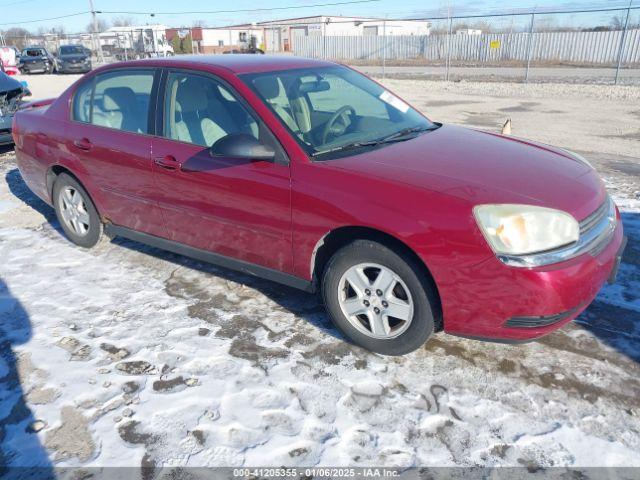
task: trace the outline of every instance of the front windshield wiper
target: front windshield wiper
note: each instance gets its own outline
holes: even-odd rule
[[[395,141],[400,141],[405,140],[404,136],[405,137],[414,133],[420,133],[435,130],[441,126],[440,124],[434,124],[428,127],[421,126],[411,127],[403,129],[380,140],[376,141],[376,143],[385,143]]]
[[[406,128],[381,139],[357,142],[350,143],[330,149],[312,153],[311,156],[314,157],[330,153],[344,151],[364,147],[404,141],[412,139],[418,135],[411,135],[435,130],[441,126],[440,124],[435,124],[428,127],[419,126]]]

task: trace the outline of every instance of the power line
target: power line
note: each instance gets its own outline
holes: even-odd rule
[[[38,0],[19,0],[21,1],[17,1],[1,4],[0,3],[0,8],[22,4],[26,3],[30,3]]]
[[[538,10],[526,11],[518,10],[506,13],[462,14],[447,16],[431,16],[427,15],[415,16],[407,16],[395,18],[387,18],[387,21],[432,21],[454,19],[472,19],[494,17],[511,17],[530,16],[533,12],[537,15],[545,15],[579,13],[596,13],[633,10],[639,10],[640,6],[621,7],[572,10]],[[95,11],[95,13],[111,14],[150,15],[203,14],[228,13],[240,13],[244,12],[284,10],[305,8],[378,2],[383,0],[352,0],[350,1],[305,5],[247,9],[227,10],[192,12],[129,12],[107,11]],[[79,16],[94,13],[91,11],[83,11],[70,14],[34,20],[17,21],[0,23],[0,26],[7,25],[16,25],[43,22]],[[266,20],[258,23],[271,25],[278,24],[281,20]],[[332,23],[350,23],[354,20],[333,20]],[[301,23],[297,25],[314,24],[318,22]]]
[[[193,14],[207,14],[230,13],[243,13],[259,11],[275,11],[301,9],[316,7],[334,6],[369,3],[379,2],[383,0],[351,0],[345,1],[304,5],[293,5],[278,7],[222,10],[212,11],[191,11],[169,12],[162,12],[120,11],[86,11],[53,17],[30,20],[6,22],[0,24],[0,26],[7,25],[16,25],[36,23],[62,19],[93,13],[110,14],[141,15],[170,15]],[[14,3],[23,3],[34,0],[22,0],[23,1]]]
[[[352,0],[350,1],[346,1],[327,3],[323,3],[304,5],[294,5],[278,7],[254,8],[226,10],[202,11],[181,11],[165,12],[143,11],[100,11],[96,13],[127,15],[171,15],[194,14],[210,14],[233,13],[238,13],[273,11],[300,9],[304,9],[316,7],[334,6],[369,3],[378,2],[383,0]]]
[[[0,23],[0,26],[5,25],[16,25],[36,23],[67,18],[83,15],[91,13],[90,11],[81,11],[83,12],[78,12],[70,14],[47,18],[31,20],[20,21],[16,21]]]

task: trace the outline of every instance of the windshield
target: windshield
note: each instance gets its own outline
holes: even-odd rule
[[[44,50],[40,49],[27,49],[22,52],[22,56],[31,57],[35,57],[44,56],[45,54]]]
[[[83,47],[79,46],[61,46],[59,50],[59,54],[62,55],[80,54],[84,54],[84,50]]]
[[[370,79],[348,68],[336,66],[319,68],[288,70],[242,75],[242,79],[249,85],[276,114],[310,155],[319,156],[349,148],[370,148],[391,137],[395,139],[404,134],[416,133],[437,127],[400,99]]]

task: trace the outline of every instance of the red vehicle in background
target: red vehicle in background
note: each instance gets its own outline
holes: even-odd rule
[[[619,213],[595,170],[580,156],[546,145],[431,121],[382,86],[354,70],[328,62],[257,55],[224,55],[145,60],[104,66],[84,76],[57,99],[20,110],[15,117],[13,133],[19,170],[28,186],[54,208],[68,239],[84,248],[95,246],[105,231],[313,292],[319,290],[334,324],[354,343],[383,354],[403,354],[419,348],[436,330],[479,339],[516,342],[538,338],[571,321],[587,307],[607,279],[614,280],[624,243]]]
[[[15,47],[9,46],[0,46],[0,70],[10,76],[17,75],[21,72],[18,67],[19,53]]]

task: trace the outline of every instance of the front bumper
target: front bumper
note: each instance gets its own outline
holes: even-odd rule
[[[13,117],[11,116],[0,116],[0,145],[4,145],[13,144],[13,139],[11,134],[11,130]]]
[[[91,65],[80,63],[66,63],[58,65],[58,72],[65,73],[85,73],[90,72],[92,68]]]
[[[53,68],[50,64],[46,64],[43,62],[37,62],[35,63],[25,63],[20,66],[20,70],[24,73],[45,73],[49,72]]]
[[[515,343],[532,340],[550,333],[576,318],[593,301],[601,287],[616,273],[624,246],[624,239],[622,223],[617,213],[618,220],[611,238],[604,247],[557,264],[532,268],[512,267],[505,265],[496,257],[488,259],[465,272],[466,282],[458,281],[456,285],[441,291],[445,332],[469,338]]]

